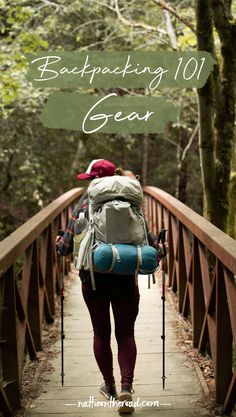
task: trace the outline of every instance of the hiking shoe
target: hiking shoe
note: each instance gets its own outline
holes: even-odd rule
[[[121,402],[122,403],[118,409],[118,411],[121,415],[123,413],[127,414],[130,414],[134,412],[134,407],[129,403],[132,402],[132,394],[135,392],[131,389],[129,388],[125,388],[123,389],[122,389],[120,394],[119,397],[119,402]]]
[[[115,398],[113,399],[118,399],[118,395],[116,390],[116,386],[114,385],[110,387],[103,383],[100,388],[100,393],[105,396],[105,398],[109,400]]]

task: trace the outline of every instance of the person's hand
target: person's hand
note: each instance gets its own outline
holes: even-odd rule
[[[165,244],[159,243],[157,243],[157,251],[159,260],[163,258],[168,253],[169,247],[167,240],[166,242],[163,243]]]
[[[58,234],[55,239],[56,252],[60,255],[59,247],[58,246],[61,239],[64,234],[64,230],[60,230],[59,229]]]
[[[167,241],[165,242],[164,243],[166,254],[168,254],[169,250],[169,245]]]
[[[55,239],[55,244],[57,245],[61,239],[61,236],[59,235],[57,235]]]
[[[61,236],[62,238],[65,232],[63,229],[60,229],[58,232],[58,233],[55,239],[55,243],[58,243],[61,238]]]

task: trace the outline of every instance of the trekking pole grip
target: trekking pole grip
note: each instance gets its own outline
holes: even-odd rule
[[[165,248],[166,235],[167,229],[161,229],[161,230],[158,237],[158,243],[162,245],[163,255],[164,256],[166,256],[166,246]]]

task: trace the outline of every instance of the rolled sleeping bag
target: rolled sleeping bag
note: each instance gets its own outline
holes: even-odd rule
[[[101,243],[94,249],[92,254],[94,271],[101,273],[111,273],[119,275],[131,275],[137,272],[140,274],[151,274],[155,272],[158,266],[158,255],[156,249],[148,245],[137,246],[125,244],[109,244]]]

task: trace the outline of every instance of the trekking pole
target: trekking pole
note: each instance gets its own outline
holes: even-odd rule
[[[64,330],[64,278],[65,264],[65,260],[63,256],[60,256],[60,291],[61,311],[61,384],[63,387],[64,383],[64,375],[65,377],[64,370],[64,341],[65,337]]]
[[[162,365],[163,365],[162,379],[163,391],[165,388],[165,381],[166,377],[165,372],[165,299],[166,301],[165,294],[165,279],[166,259],[166,254],[165,241],[166,229],[162,229],[160,233],[158,239],[158,244],[159,242],[162,246],[162,297],[161,295],[162,303],[162,333],[161,337],[163,344],[163,355],[162,357],[163,361]]]

